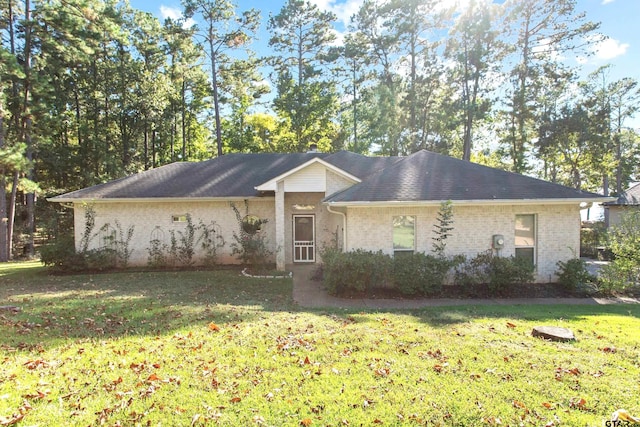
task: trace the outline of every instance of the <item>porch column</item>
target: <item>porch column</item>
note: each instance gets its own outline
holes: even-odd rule
[[[285,196],[284,185],[284,180],[277,182],[277,188],[275,192],[275,219],[276,251],[276,269],[280,271],[285,271],[285,207],[284,200]]]

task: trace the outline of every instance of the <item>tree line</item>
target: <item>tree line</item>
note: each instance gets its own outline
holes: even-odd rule
[[[183,0],[183,19],[159,21],[154,15],[131,8],[127,2],[112,0],[2,0],[0,10],[0,261],[11,256],[18,241],[26,254],[33,254],[36,225],[46,225],[48,216],[42,197],[96,184],[175,161],[197,161],[232,152],[300,152],[315,142],[322,151],[348,150],[364,154],[403,155],[426,149],[588,190],[620,193],[637,172],[638,134],[628,126],[640,106],[640,93],[636,79],[611,80],[606,66],[584,78],[578,59],[587,57],[602,40],[598,24],[576,9],[576,0],[507,0],[502,6],[481,0],[471,0],[464,11],[448,9],[436,0],[365,0],[342,35],[333,30],[337,17],[304,0],[288,0],[277,14],[265,18],[255,9],[241,11],[229,0]],[[269,52],[253,52],[260,25],[267,25]]]

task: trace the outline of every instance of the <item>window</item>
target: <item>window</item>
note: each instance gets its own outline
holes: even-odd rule
[[[187,222],[187,214],[182,214],[178,215],[172,215],[172,222],[175,223]]]
[[[415,216],[395,216],[393,219],[393,245],[394,253],[402,252],[407,253],[413,252],[415,249]]]
[[[516,215],[515,222],[515,254],[516,258],[526,259],[535,265],[536,259],[536,216],[532,214],[528,214],[524,215]]]

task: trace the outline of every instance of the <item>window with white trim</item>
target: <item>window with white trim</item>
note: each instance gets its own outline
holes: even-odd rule
[[[520,214],[515,216],[515,257],[525,259],[531,262],[532,266],[536,264],[536,214]]]
[[[394,254],[403,253],[413,253],[415,250],[415,231],[416,217],[414,216],[405,215],[401,216],[393,216],[393,244]]]

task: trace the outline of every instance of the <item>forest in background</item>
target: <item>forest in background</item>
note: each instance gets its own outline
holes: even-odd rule
[[[228,0],[183,0],[184,20],[158,20],[154,15],[131,8],[125,0],[0,0],[0,261],[34,254],[34,241],[56,235],[59,227],[68,228],[70,213],[46,202],[45,198],[177,161],[198,161],[233,152],[301,152],[315,142],[322,151],[348,150],[369,155],[405,155],[424,149],[590,191],[616,195],[635,179],[640,152],[638,131],[628,125],[640,107],[640,90],[634,78],[611,80],[606,66],[584,77],[578,61],[573,66],[565,59],[586,57],[603,38],[598,32],[599,24],[577,9],[575,0],[508,0],[502,5],[474,0],[462,11],[442,7],[437,0],[365,0],[353,18],[344,39],[338,40],[333,27],[336,17],[303,0],[288,0],[278,14],[266,18],[257,10],[239,10]],[[253,51],[259,25],[267,25],[269,51]]]

